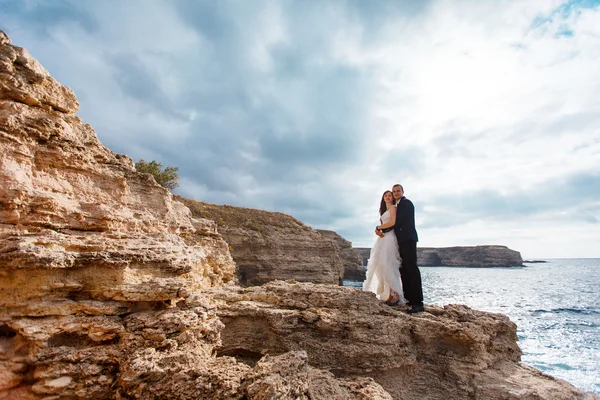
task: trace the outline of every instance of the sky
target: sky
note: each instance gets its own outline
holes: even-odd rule
[[[521,252],[523,258],[600,257],[600,0],[426,0],[238,1],[140,0],[0,0],[0,26],[17,46],[25,47],[56,79],[74,90],[81,104],[78,115],[93,126],[100,140],[114,152],[179,168],[180,186],[174,192],[195,200],[284,212],[315,228],[334,230],[358,247],[371,247],[382,193],[399,182],[415,205],[420,247],[435,247],[500,244]]]

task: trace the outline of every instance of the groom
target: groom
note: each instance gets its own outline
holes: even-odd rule
[[[400,269],[402,283],[405,297],[411,307],[407,312],[412,314],[424,311],[421,275],[417,263],[417,244],[418,238],[415,226],[414,206],[412,202],[404,196],[404,190],[401,184],[397,184],[393,186],[392,191],[396,204],[397,211],[394,229],[398,243],[400,256],[402,260],[402,266]]]

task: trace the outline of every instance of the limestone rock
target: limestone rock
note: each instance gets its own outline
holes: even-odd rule
[[[520,266],[524,263],[519,252],[512,250],[505,246],[497,245],[482,245],[480,246],[463,246],[440,248],[430,248],[424,247],[418,248],[418,259],[419,265],[426,266],[458,266],[477,267]]]
[[[30,56],[26,49],[10,45],[10,40],[4,32],[0,32],[0,45],[2,49],[0,56],[0,100],[9,100],[40,108],[49,111],[54,110],[73,115],[79,109],[79,104],[72,90],[56,82],[39,62]]]
[[[215,205],[182,198],[177,198],[190,208],[194,216],[212,220],[217,223],[219,232],[226,240],[237,267],[238,282],[243,285],[258,285],[275,280],[295,280],[301,282],[309,282],[331,284],[339,284],[343,276],[343,267],[337,246],[330,240],[325,239],[316,231],[290,216],[281,213],[226,205]]]
[[[455,266],[478,267],[492,267],[523,266],[523,261],[520,253],[505,246],[497,245],[482,245],[478,246],[460,246],[441,248],[417,247],[418,264],[421,266]],[[362,256],[365,267],[370,256],[370,248],[356,248],[357,252]]]
[[[363,262],[362,257],[356,250],[352,248],[352,243],[341,236],[334,231],[328,230],[317,230],[324,237],[333,241],[338,247],[344,270],[343,279],[352,280],[366,280],[366,270],[362,264]]]
[[[233,280],[234,266],[225,243],[217,232],[213,221],[193,219],[187,208],[173,199],[169,191],[156,184],[150,175],[137,173],[130,158],[115,154],[101,144],[90,126],[82,124],[79,118],[58,110],[76,111],[76,99],[70,90],[53,80],[42,67],[24,51],[3,40],[0,50],[0,155],[0,265],[4,276],[0,294],[0,304],[11,315],[35,315],[46,312],[68,314],[95,301],[163,301],[180,297],[187,291]]]
[[[204,399],[233,399],[300,398],[331,399],[322,393],[331,393],[332,388],[343,391],[345,399],[360,399],[363,390],[386,394],[382,387],[373,381],[356,388],[361,383],[352,379],[339,380],[329,373],[309,366],[306,353],[302,351],[264,357],[252,366],[228,356],[217,356],[215,350],[221,343],[221,335],[224,325],[216,314],[209,298],[206,303],[187,307],[183,304],[162,310],[141,311],[117,316],[66,316],[38,318],[12,318],[4,328],[0,343],[0,398],[27,398],[36,399],[49,397],[109,399],[115,398],[164,399],[199,398]]]
[[[173,199],[169,191],[159,186],[150,175],[137,173],[130,158],[113,153],[101,144],[91,127],[72,114],[77,110],[77,101],[71,90],[59,84],[24,50],[10,44],[8,37],[2,31],[0,39],[0,388],[8,397],[27,398],[58,394],[79,397],[103,398],[113,385],[123,352],[118,344],[126,330],[121,316],[146,310],[159,311],[195,290],[234,281],[234,262],[213,221],[193,218],[188,208]]]
[[[300,283],[271,282],[260,287],[242,288],[211,288],[198,297],[187,299],[191,303],[197,302],[203,296],[209,296],[214,302],[215,312],[225,325],[221,337],[220,354],[253,354],[254,359],[266,354],[275,355],[284,354],[290,351],[305,351],[312,367],[333,372],[335,376],[349,378],[371,378],[384,389],[380,398],[385,398],[385,391],[395,399],[600,399],[595,394],[581,392],[567,383],[520,364],[520,350],[517,345],[516,325],[503,315],[476,311],[462,305],[426,306],[426,312],[416,315],[405,314],[400,308],[389,307],[376,300],[373,294],[346,287]]]
[[[309,361],[305,350],[287,352],[277,356],[265,356],[257,363],[246,377],[244,383],[244,390],[248,399],[258,400],[283,399],[342,400],[354,399],[359,400],[390,400],[394,398],[371,378],[336,378],[332,373],[309,366]]]
[[[266,400],[278,398],[308,399],[308,368],[306,351],[298,351],[296,352],[289,352],[279,356],[265,356],[258,362],[246,379],[245,384],[245,388],[249,399],[262,400]]]
[[[367,266],[368,262],[368,260],[370,257],[371,248],[365,248],[361,247],[359,248],[355,248],[356,251],[361,255],[362,259],[362,264],[363,266]]]

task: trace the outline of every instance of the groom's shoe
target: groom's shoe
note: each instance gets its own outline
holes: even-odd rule
[[[421,312],[425,311],[424,306],[422,305],[412,305],[410,309],[406,311],[408,312],[406,313],[412,314]]]

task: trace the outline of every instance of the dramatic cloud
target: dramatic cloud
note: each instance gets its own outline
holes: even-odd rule
[[[359,246],[371,246],[381,192],[400,181],[416,205],[421,246],[504,244],[521,251],[525,257],[600,257],[597,246],[600,241],[600,102],[596,99],[600,88],[600,1],[509,0],[496,2],[438,0],[420,1],[224,1],[146,0],[87,2],[72,0],[0,0],[1,26],[17,45],[25,47],[60,81],[74,89],[81,102],[80,116],[92,125],[105,146],[136,159],[154,159],[180,168],[182,195],[204,201],[268,209],[288,213],[313,226],[334,229]]]

